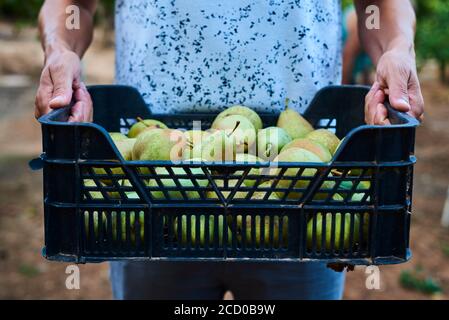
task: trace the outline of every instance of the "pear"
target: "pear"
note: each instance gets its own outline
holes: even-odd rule
[[[257,131],[263,128],[262,120],[261,119],[257,113],[251,109],[247,107],[238,105],[235,105],[225,110],[219,114],[217,116],[212,125],[213,128],[215,123],[216,122],[221,119],[230,115],[238,115],[242,116],[250,121],[253,125],[256,131]]]
[[[126,162],[132,160],[132,150],[134,145],[136,141],[136,139],[130,139],[126,137],[124,139],[120,139],[114,142],[118,150]],[[114,175],[124,175],[123,171],[121,167],[112,167],[110,172]],[[98,168],[94,167],[93,172],[98,175],[102,175],[107,173],[106,172],[104,168]],[[112,185],[113,181],[109,179],[101,179],[101,183],[102,182],[107,185]]]
[[[127,161],[131,161],[132,159],[132,151],[135,143],[137,139],[133,138],[132,139],[128,138],[122,140],[116,141],[115,145],[126,162]]]
[[[135,123],[130,129],[128,133],[128,137],[131,138],[135,138],[142,132],[148,129],[158,128],[159,129],[168,129],[168,128],[165,124],[160,121],[153,119],[146,119],[144,120],[140,118],[137,118],[138,122]]]
[[[299,148],[290,148],[280,153],[272,162],[309,162],[318,163],[322,162],[318,156],[311,152],[305,149]],[[296,182],[294,186],[296,188],[307,188],[310,182],[309,180],[300,179],[302,177],[306,177],[310,179],[315,176],[317,169],[311,168],[306,168]],[[289,168],[284,172],[283,177],[296,177],[301,168]],[[276,187],[285,188],[289,188],[292,183],[292,180],[280,179]],[[289,199],[300,199],[302,196],[302,192],[294,192],[290,191],[287,197]],[[270,170],[270,175],[273,178],[277,178],[277,177],[281,171],[281,168],[274,168]],[[277,191],[278,196],[283,199],[284,191]]]
[[[235,161],[238,162],[242,162],[246,164],[254,164],[264,162],[263,160],[256,156],[251,154],[241,153],[237,154],[236,153]],[[263,168],[251,168],[247,176],[257,176],[261,174]],[[249,186],[250,187],[254,186],[257,180],[256,180],[248,178],[244,180],[245,185]],[[233,174],[235,175],[243,175],[243,171],[238,170]]]
[[[235,144],[236,152],[242,153],[254,150],[252,153],[255,153],[256,131],[252,123],[248,119],[241,115],[228,115],[213,122],[212,129],[218,130],[222,130],[226,133],[229,138],[233,140]]]
[[[142,211],[139,212],[135,211],[126,212],[124,211],[119,212],[113,211],[111,213],[111,220],[112,236],[113,240],[118,240],[122,242],[126,242],[126,229],[127,215],[129,215],[129,232],[131,243],[134,244],[136,243],[136,216],[138,216],[139,226],[139,237],[141,242],[145,241],[144,240],[144,212]],[[119,218],[120,220],[120,229],[119,226]]]
[[[188,236],[187,221],[188,217],[186,215],[182,215],[181,222],[181,239],[179,239],[182,246],[186,246],[188,242],[193,246],[196,246],[197,242],[197,231],[199,231],[198,235],[199,239],[199,246],[204,247],[206,243],[206,218],[204,214],[199,217],[199,230],[197,230],[196,222],[198,217],[194,215],[190,216],[190,242],[188,240]],[[214,242],[215,219],[218,219],[218,245],[222,247],[224,239],[224,234],[223,229],[226,228],[228,233],[228,245],[232,244],[231,243],[232,237],[231,231],[227,225],[225,225],[223,216],[218,216],[210,215],[208,224],[209,230],[209,245],[212,246]],[[174,218],[174,231],[175,237],[179,237],[178,231],[179,217]]]
[[[101,224],[103,228],[103,230],[105,230],[104,225],[106,221],[106,215],[104,211],[102,211],[100,216],[99,211],[95,211],[89,214],[89,212],[85,210],[84,215],[84,227],[85,233],[88,239],[90,238],[91,232],[89,226],[90,228],[90,215],[92,216],[93,224],[93,230],[94,238],[98,238],[99,232],[99,225]]]
[[[245,242],[247,246],[253,244],[256,248],[260,247],[262,242],[267,247],[273,246],[274,247],[278,247],[282,244],[283,247],[287,246],[288,240],[288,218],[283,216],[282,235],[281,239],[279,229],[281,217],[267,215],[263,216],[259,215],[254,216],[246,215],[246,226],[243,225],[243,219],[241,215],[238,215],[236,221],[237,231],[237,239],[239,243],[243,243],[243,233],[245,233]],[[270,241],[270,220],[273,220],[273,242]],[[254,238],[252,232],[252,227],[251,223],[253,218],[254,220]],[[264,232],[262,233],[262,222],[264,226]],[[232,223],[232,218],[229,222]],[[263,233],[263,238],[260,237]]]
[[[102,200],[104,199],[103,195],[101,191],[86,191],[92,199],[97,200]],[[83,179],[82,182],[84,187],[92,187],[99,188],[96,183],[93,179]],[[100,181],[100,188],[102,185],[102,181]]]
[[[312,152],[316,155],[324,162],[329,162],[332,158],[332,156],[328,149],[320,143],[316,141],[308,139],[302,138],[297,138],[287,144],[282,148],[281,152],[294,147],[298,148],[302,148]]]
[[[178,130],[166,129],[154,129],[145,131],[138,135],[132,151],[132,159],[137,161],[146,160],[154,161],[156,160],[177,161],[182,159],[182,153],[185,143],[185,138],[182,132]]]
[[[186,176],[185,178],[177,178],[179,183],[182,186],[178,189],[184,188],[194,187],[195,185],[192,180],[196,180],[197,183],[200,188],[204,188],[208,186],[208,181],[206,176],[201,168],[190,168],[192,175],[199,175],[204,176],[204,179],[193,178],[191,179]],[[175,181],[168,177],[160,177],[160,183],[166,188],[173,188],[178,187]],[[167,190],[166,192],[171,200],[180,200],[184,199],[182,191],[177,190]],[[162,190],[151,190],[150,193],[153,199],[164,200],[168,200],[165,194]],[[201,196],[198,191],[190,190],[186,190],[185,193],[188,199],[201,199]],[[178,176],[183,175],[187,175],[187,171],[183,168],[179,167],[174,167],[172,168],[174,175]],[[155,170],[157,175],[167,175],[170,173],[163,167],[157,167]],[[156,179],[151,179],[148,183],[148,187],[155,188],[159,188],[160,186]]]
[[[335,226],[332,230],[332,213],[328,213],[323,216],[323,213],[318,213],[316,217],[316,231],[315,235],[316,243],[316,249],[321,252],[322,246],[322,241],[323,231],[322,227],[323,219],[325,220],[325,250],[330,250],[332,233],[334,232],[334,250],[340,250],[341,246],[341,240],[343,237],[343,249],[347,250],[359,241],[359,227],[360,221],[357,214],[354,215],[354,224],[353,243],[350,243],[350,232],[351,214],[349,213],[344,214],[344,234],[341,233],[343,215],[340,213],[335,213]],[[312,243],[314,238],[313,229],[313,218],[308,222],[307,229],[307,248],[312,250]]]
[[[220,162],[225,161],[232,161],[235,159],[236,151],[236,147],[234,143],[232,138],[224,131],[219,130],[212,133],[206,137],[203,141],[203,143],[194,145],[191,152],[193,157],[198,158],[198,157],[208,161]]]
[[[125,135],[119,132],[109,132],[109,134],[112,139],[115,143],[118,141],[124,140],[129,138]]]
[[[335,134],[330,131],[326,129],[317,129],[307,134],[306,138],[320,143],[327,148],[332,155],[334,154],[337,148],[340,143],[340,140]]]
[[[184,135],[186,139],[186,143],[184,147],[183,154],[183,159],[199,158],[201,157],[201,153],[199,149],[194,149],[200,154],[194,154],[193,150],[195,146],[201,146],[203,142],[207,140],[207,138],[210,134],[209,132],[198,130],[189,130],[184,132]]]
[[[370,187],[371,185],[370,181],[355,181],[357,182],[347,181],[342,181],[339,186],[340,191],[341,190],[352,190],[354,182],[357,184],[355,190],[356,191],[362,191],[360,192],[355,192],[351,197],[350,201],[358,201],[356,202],[362,201],[365,195],[365,193],[370,191]],[[345,192],[340,192],[343,197],[346,197],[347,193]],[[365,201],[369,201],[370,197],[368,196]]]
[[[277,126],[285,130],[289,135],[293,139],[305,137],[308,133],[314,130],[311,124],[296,111],[292,109],[287,106],[285,110],[281,112],[277,122]]]
[[[219,189],[219,191],[223,196],[226,200],[228,198],[233,190],[236,186],[239,180],[235,179],[229,179],[227,185],[226,189],[225,186],[225,181],[221,179],[218,179],[214,181],[215,183]],[[247,198],[246,197],[249,191],[238,191],[234,196],[234,198],[241,199]],[[209,199],[219,199],[219,198],[215,191],[211,190],[206,193],[206,197]],[[247,188],[247,185],[243,182],[242,182],[239,188],[240,189]]]
[[[277,127],[268,127],[258,131],[257,138],[257,150],[258,156],[264,159],[268,160],[272,160],[278,155],[282,148],[292,140],[288,133],[284,129]]]

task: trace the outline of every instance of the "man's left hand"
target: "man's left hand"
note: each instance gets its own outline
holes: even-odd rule
[[[383,104],[387,94],[392,107],[398,111],[405,112],[421,121],[423,121],[424,103],[417,74],[415,58],[408,50],[392,49],[384,53],[380,58],[377,65],[376,76],[376,80],[370,90],[365,99],[365,123],[370,124],[380,125],[389,124],[387,109]]]

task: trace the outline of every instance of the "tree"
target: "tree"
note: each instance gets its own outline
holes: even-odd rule
[[[418,58],[424,60],[431,59],[435,59],[439,66],[440,74],[440,78],[443,83],[449,83],[446,74],[446,67],[449,62],[449,2],[444,0],[422,0],[417,2],[417,21],[416,44],[416,49]]]

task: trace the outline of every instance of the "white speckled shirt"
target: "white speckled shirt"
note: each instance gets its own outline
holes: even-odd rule
[[[309,1],[301,0],[116,0],[116,83],[136,86],[154,113],[219,110],[234,104],[242,104],[263,112],[277,112],[284,108],[285,98],[289,98],[292,106],[301,111],[306,107],[317,90],[325,85],[341,83],[341,47],[340,0]]]

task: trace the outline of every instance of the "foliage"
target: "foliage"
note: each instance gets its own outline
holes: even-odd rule
[[[401,272],[399,281],[402,286],[407,289],[414,290],[427,294],[433,294],[442,292],[442,288],[437,284],[433,278],[425,276],[422,269],[419,267],[412,271],[406,270]]]
[[[417,21],[416,44],[418,59],[423,60],[434,59],[438,62],[440,69],[440,77],[443,82],[446,82],[446,66],[449,62],[449,2],[445,0],[422,0],[417,2]]]
[[[20,23],[35,21],[37,18],[38,13],[41,6],[44,1],[42,0],[28,0],[24,1],[10,0],[0,0],[0,17],[6,19],[14,19],[15,22]]]
[[[28,0],[24,1],[12,0],[0,0],[0,18],[3,19],[11,20],[17,24],[36,24],[37,18],[40,8],[45,0]],[[98,2],[103,14],[107,17],[112,17],[114,10],[114,0],[102,0]]]

